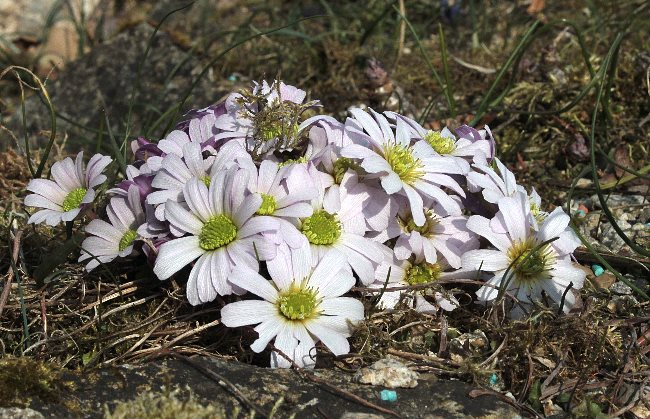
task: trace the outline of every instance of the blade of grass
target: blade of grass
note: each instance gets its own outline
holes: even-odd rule
[[[440,42],[440,48],[441,58],[443,66],[444,71],[443,72],[445,80],[445,88],[448,93],[449,91],[450,109],[451,118],[456,118],[455,100],[453,96],[453,86],[449,68],[447,48],[446,41],[443,28],[439,22],[438,26]]]
[[[405,22],[409,29],[415,40],[419,50],[431,72],[433,76],[442,89],[448,105],[450,112],[455,108],[452,96],[448,85],[444,84],[440,76],[435,68],[432,63],[422,44],[418,35],[414,28],[408,19],[401,13],[397,7],[393,6],[393,9],[397,12],[401,19]]]

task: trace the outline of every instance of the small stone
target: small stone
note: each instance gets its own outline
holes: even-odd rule
[[[384,417],[385,416],[375,414],[359,412],[344,412],[340,417],[340,419],[383,419]]]
[[[632,290],[629,286],[624,283],[619,281],[620,282],[616,282],[609,287],[609,290],[613,293],[619,295],[630,295],[632,294]]]
[[[595,264],[593,265],[592,266],[592,271],[593,271],[595,276],[598,277],[604,273],[604,269],[601,265]]]
[[[382,401],[386,401],[393,402],[397,401],[397,395],[396,391],[384,389],[380,393],[380,397]]]
[[[6,408],[0,407],[0,419],[43,419],[44,417],[41,413],[32,409],[28,408],[19,408],[15,407],[11,408]]]
[[[609,272],[604,272],[604,273],[595,278],[592,279],[592,281],[598,288],[603,289],[608,289],[615,283],[617,279],[615,275]]]
[[[375,362],[371,366],[362,368],[355,373],[354,380],[360,383],[387,387],[388,388],[413,388],[417,386],[418,374],[396,359],[391,357],[388,357]]]

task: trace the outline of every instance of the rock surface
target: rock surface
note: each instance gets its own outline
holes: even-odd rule
[[[268,416],[273,409],[276,417],[288,417],[294,414],[301,418],[343,417],[352,418],[391,417],[388,413],[379,411],[345,397],[340,390],[351,393],[385,409],[390,409],[402,417],[439,417],[450,418],[473,417],[498,417],[502,419],[519,417],[518,413],[509,405],[490,396],[484,396],[474,399],[467,397],[471,387],[461,382],[422,377],[416,389],[397,389],[397,402],[382,402],[378,396],[383,387],[364,385],[352,382],[352,375],[334,370],[318,370],[311,372],[320,383],[309,380],[291,370],[274,370],[233,362],[195,357],[190,363],[176,359],[158,361],[142,365],[113,367],[76,374],[67,374],[63,378],[70,391],[62,395],[58,403],[45,403],[34,397],[29,407],[48,417],[66,417],[70,416],[101,417],[108,412],[128,412],[123,404],[149,393],[175,394],[180,400],[184,397],[199,405],[198,409],[241,413],[246,416],[255,408],[258,417]],[[243,397],[249,401],[242,404]]]
[[[355,381],[364,384],[370,384],[378,386],[384,386],[388,388],[413,388],[417,386],[418,382],[418,374],[399,361],[391,357],[387,357],[376,362],[368,367],[362,368],[355,374]]]

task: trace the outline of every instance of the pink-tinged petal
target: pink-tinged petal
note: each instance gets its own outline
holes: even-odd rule
[[[30,194],[25,197],[24,201],[24,205],[31,207],[43,208],[61,212],[63,211],[62,206],[50,200],[43,196],[36,194]]]
[[[259,174],[257,178],[257,188],[256,192],[268,194],[273,184],[279,169],[278,164],[269,160],[263,160],[260,164],[259,170]]]
[[[186,165],[193,176],[200,178],[206,175],[204,168],[204,164],[201,147],[199,143],[194,142],[190,142],[183,146],[183,157]]]
[[[46,210],[37,211],[36,213],[32,214],[28,220],[28,224],[39,224],[45,221],[49,226],[54,226],[61,222],[61,217],[62,213],[59,211],[50,210],[46,209]]]
[[[92,220],[86,227],[84,231],[88,234],[92,234],[108,241],[111,241],[115,243],[119,243],[124,233],[116,228],[112,225],[104,221],[99,219]]]
[[[261,323],[266,322],[277,315],[277,310],[276,306],[266,301],[254,300],[248,300],[231,303],[225,306],[221,310],[221,322],[227,327],[232,328]]]
[[[307,218],[313,214],[313,207],[309,204],[305,202],[298,202],[283,208],[277,209],[273,214],[274,216],[279,217],[302,218]]]
[[[237,241],[235,241],[227,246],[226,249],[228,256],[232,261],[235,266],[245,266],[255,270],[259,269],[258,262],[255,257],[254,253],[254,249],[251,249]]]
[[[86,184],[88,188],[93,188],[101,184],[106,180],[106,176],[101,174],[105,168],[112,162],[112,158],[108,156],[104,156],[100,154],[96,154],[91,157],[86,168],[85,179]]]
[[[409,185],[404,185],[404,191],[408,199],[410,208],[414,223],[418,226],[422,226],[425,224],[426,220],[424,213],[423,202],[422,198],[418,192]]]
[[[135,217],[132,211],[129,207],[124,197],[115,197],[110,200],[110,202],[107,208],[107,215],[112,225],[120,231],[125,232],[128,230],[135,221]]]
[[[539,241],[542,242],[558,237],[566,230],[571,218],[566,214],[564,212],[561,207],[557,207],[554,211],[545,218],[541,225],[537,236]]]
[[[396,143],[404,147],[408,147],[411,142],[411,131],[405,121],[400,118],[396,118]]]
[[[499,210],[504,214],[504,221],[510,236],[513,241],[525,241],[530,231],[530,227],[526,215],[524,208],[522,206],[522,200],[518,197],[504,197],[498,201]]]
[[[310,286],[320,289],[322,295],[333,295],[338,296],[350,289],[354,284],[354,278],[349,274],[352,280],[351,284],[347,284],[349,281],[347,277],[349,275],[344,271],[342,272],[347,264],[347,257],[338,249],[329,248],[321,258],[315,258],[312,254],[312,263],[318,263],[308,281]],[[347,286],[348,288],[340,294],[331,294],[338,292],[337,285],[342,285],[341,289]],[[337,284],[332,284],[337,281],[341,281]],[[310,246],[313,249],[318,246]]]
[[[397,259],[401,260],[405,260],[409,258],[413,252],[410,244],[409,237],[410,236],[402,235],[399,236],[394,248],[394,254]]]
[[[255,213],[260,207],[263,201],[261,196],[257,194],[251,194],[244,198],[239,207],[235,209],[234,213],[232,215],[235,225],[240,226],[244,225]]]
[[[494,246],[502,252],[507,252],[512,243],[506,234],[498,234],[493,231],[490,226],[490,220],[482,216],[471,216],[468,220],[466,226],[469,230],[477,234],[486,238]]]
[[[359,279],[364,285],[368,285],[374,281],[374,273],[375,267],[371,261],[363,254],[343,245],[337,245],[336,248],[342,251],[346,255],[347,261],[359,278]]]
[[[26,188],[28,190],[44,197],[50,201],[61,204],[63,202],[67,194],[59,185],[52,181],[47,179],[32,179],[29,183]]]
[[[71,221],[75,219],[79,214],[81,209],[77,208],[63,213],[62,215],[61,213],[61,220],[65,222]]]
[[[211,282],[216,291],[220,295],[230,295],[233,291],[232,287],[228,280],[228,274],[230,273],[232,264],[230,263],[226,249],[220,248],[212,252],[212,257],[210,260],[210,264],[209,269]]]
[[[195,177],[191,177],[186,184],[183,190],[184,198],[192,213],[196,215],[201,221],[206,222],[215,214],[210,207],[210,203],[208,189],[202,180]]]
[[[201,256],[205,251],[199,247],[199,239],[196,235],[175,239],[165,243],[160,247],[158,256],[155,263],[154,272],[159,279],[163,280],[168,278],[194,260]]]
[[[265,350],[271,340],[275,337],[286,327],[286,323],[277,317],[271,317],[261,323],[254,329],[258,334],[258,339],[253,342],[251,348],[254,352],[259,353]],[[277,312],[277,306],[272,305],[273,309]],[[271,358],[273,367],[273,352]]]
[[[224,195],[226,188],[227,175],[228,173],[225,169],[214,174],[211,179],[209,190],[209,201],[210,207],[214,212],[216,214],[223,214],[225,207],[224,203],[226,199]]]
[[[111,256],[116,257],[118,252],[118,244],[114,242],[105,240],[101,238],[92,236],[85,239],[82,243],[82,254],[80,257],[79,261],[94,257],[105,256]]]
[[[313,321],[309,322],[305,325],[309,331],[319,339],[333,354],[338,356],[349,353],[350,348],[349,343],[345,337],[338,333],[320,324],[318,318]]]
[[[198,236],[203,228],[203,223],[193,214],[184,209],[182,205],[170,200],[164,205],[165,219],[179,229],[191,234]]]
[[[507,256],[502,251],[482,249],[480,250],[474,250],[464,253],[462,257],[462,265],[465,270],[479,270],[490,272],[494,272],[505,269],[509,266],[510,262]]]
[[[368,148],[361,145],[355,144],[351,144],[344,147],[341,151],[341,156],[343,157],[361,159],[365,160],[366,159],[376,157],[381,157],[375,152]]]
[[[424,239],[422,242],[422,249],[424,257],[427,262],[432,264],[437,262],[437,252],[432,240]],[[445,256],[445,258],[452,268],[460,268],[461,263],[459,257],[453,260],[451,260]],[[445,252],[441,251],[444,256]],[[443,250],[446,246],[443,245]]]
[[[214,287],[210,279],[210,269],[211,261],[214,256],[212,253],[204,253],[197,261],[193,267],[188,278],[187,291],[188,301],[193,305],[197,305],[212,301],[217,297],[217,291]]]
[[[369,135],[373,140],[383,143],[383,135],[376,121],[366,112],[359,108],[351,108],[350,112],[356,120],[360,123],[363,128]]]
[[[552,273],[554,278],[559,279],[566,284],[573,282],[572,289],[580,289],[583,287],[586,275],[586,274],[583,270],[576,267],[572,262],[564,261],[558,261],[553,268]]]
[[[275,218],[270,216],[254,216],[256,217],[249,218],[247,222],[239,229],[237,237],[240,238],[248,237],[265,231],[274,231],[278,229],[278,224]]]
[[[272,286],[270,282],[253,270],[247,267],[241,266],[236,266],[231,273],[228,279],[231,283],[244,289],[270,302],[275,302],[278,297],[278,291]]]
[[[381,130],[384,143],[391,142],[395,142],[395,137],[389,124],[387,119],[382,115],[374,111],[375,110],[370,109],[370,112],[377,122]],[[378,140],[381,137],[377,137]],[[404,145],[408,145],[408,141],[407,143]]]
[[[76,168],[71,158],[67,158],[62,161],[57,162],[52,165],[51,172],[53,178],[56,183],[61,186],[62,189],[68,193],[73,190],[81,187],[85,187],[77,177],[76,172]]]
[[[361,166],[366,172],[371,173],[393,173],[392,168],[388,162],[382,157],[376,154],[375,154],[362,159]]]

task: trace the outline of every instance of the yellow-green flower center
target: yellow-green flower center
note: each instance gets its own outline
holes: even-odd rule
[[[424,139],[438,154],[443,155],[449,154],[453,152],[455,148],[455,143],[452,138],[444,137],[440,132],[436,131],[429,131],[425,134]]]
[[[422,236],[427,237],[432,237],[435,233],[435,226],[439,224],[439,221],[436,217],[431,210],[425,210],[425,223],[421,226],[417,226],[412,216],[408,218],[408,221],[404,221],[400,219],[401,223],[405,231],[409,233],[415,231],[419,232]]]
[[[384,157],[391,167],[393,171],[397,174],[404,183],[411,184],[424,175],[421,162],[413,156],[411,148],[396,144],[388,144],[384,150]]]
[[[80,207],[82,201],[86,194],[87,189],[80,187],[73,190],[67,194],[63,201],[62,206],[64,212],[66,212]]]
[[[514,243],[507,252],[507,256],[511,265],[517,281],[521,283],[529,283],[534,282],[539,279],[541,274],[549,270],[551,265],[554,261],[554,257],[550,245],[545,245],[540,248],[535,250],[538,243],[532,238],[529,238],[524,241],[518,241]]]
[[[201,177],[202,182],[209,188],[211,183],[211,178],[209,176],[205,175]]]
[[[293,159],[289,159],[278,164],[278,167],[282,167],[286,166],[290,164],[298,164],[307,163],[308,160],[306,156],[301,156],[301,157]]]
[[[267,142],[279,138],[292,138],[298,135],[298,124],[294,123],[275,120],[277,121],[268,121],[260,126],[258,133],[262,141]]]
[[[359,168],[359,165],[353,160],[349,158],[341,157],[334,162],[333,169],[334,175],[334,179],[337,184],[340,184],[346,172],[350,169],[356,172]]]
[[[130,229],[126,231],[122,237],[119,242],[118,248],[120,252],[121,252],[133,243],[133,242],[137,236],[137,232]]]
[[[303,234],[307,237],[310,243],[318,245],[332,245],[340,236],[342,227],[340,222],[334,214],[330,214],[324,210],[313,211],[315,212],[310,216],[302,221],[301,230]]]
[[[275,199],[273,196],[261,193],[262,203],[260,207],[256,212],[256,214],[261,215],[271,215],[275,212],[277,204]]]
[[[237,228],[234,224],[231,219],[224,215],[220,214],[209,219],[202,228],[199,235],[199,246],[204,250],[209,251],[217,249],[230,243],[236,238],[237,232]]]
[[[416,285],[423,284],[435,281],[439,278],[441,271],[441,267],[437,264],[431,264],[424,262],[422,263],[413,265],[408,269],[405,280],[409,285]]]
[[[306,320],[312,318],[318,314],[318,309],[319,301],[313,289],[300,287],[293,285],[286,291],[281,293],[276,303],[281,314],[286,318],[290,320]]]

